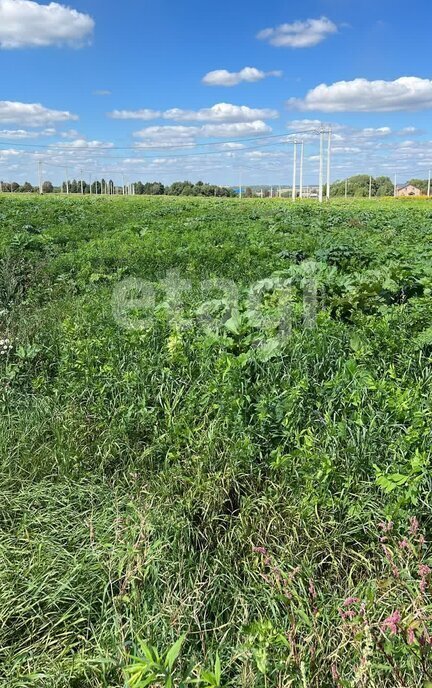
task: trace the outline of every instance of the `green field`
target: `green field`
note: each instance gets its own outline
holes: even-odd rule
[[[132,686],[266,688],[412,688],[432,685],[430,593],[432,358],[432,201],[358,201],[326,205],[270,200],[147,198],[28,198],[0,197],[0,684],[12,688],[84,688]],[[178,660],[166,652],[181,638]]]

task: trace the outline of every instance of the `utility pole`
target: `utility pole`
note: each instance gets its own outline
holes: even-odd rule
[[[303,197],[303,178],[304,156],[304,142],[302,139],[300,146],[301,153],[300,156],[300,177],[299,184],[300,188],[299,193],[301,200]]]
[[[293,171],[292,192],[292,200],[295,201],[296,199],[296,182],[297,160],[297,142],[298,141],[294,140],[293,149]]]
[[[428,197],[430,197],[431,193],[431,170],[429,170],[428,181]]]
[[[324,133],[321,127],[320,134],[320,149],[319,172],[319,202],[322,203],[323,201],[323,142],[323,137]]]
[[[38,167],[39,187],[39,193],[42,194],[43,194],[42,175],[42,163],[39,159],[38,163]],[[12,184],[11,186],[11,191],[12,189]]]
[[[83,183],[83,170],[80,170],[80,174],[81,178],[80,182],[81,188],[81,192],[82,196],[84,194]]]
[[[123,195],[125,195],[125,176],[126,175],[122,174],[123,188]]]
[[[327,200],[330,200],[331,172],[331,163],[332,141],[332,131],[329,127],[328,136],[328,140],[327,163],[327,183],[326,196]]]

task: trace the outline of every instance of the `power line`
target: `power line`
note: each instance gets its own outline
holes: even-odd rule
[[[223,146],[229,144],[241,143],[245,141],[261,140],[277,138],[287,138],[304,134],[317,134],[321,131],[317,129],[309,129],[307,130],[300,130],[295,132],[275,134],[259,135],[248,137],[242,137],[230,140],[194,143],[194,142],[181,144],[153,145],[137,144],[134,146],[101,146],[95,147],[90,145],[77,148],[67,145],[61,146],[57,144],[36,144],[23,143],[0,140],[0,145],[38,149],[42,148],[51,150],[84,151],[89,151],[94,152],[100,150],[132,150],[136,151],[143,150],[175,150],[183,148],[211,146]],[[289,140],[281,143],[292,143]]]

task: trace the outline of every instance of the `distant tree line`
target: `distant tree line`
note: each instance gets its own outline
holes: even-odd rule
[[[347,197],[368,197],[370,189],[370,175],[356,175],[344,180],[339,180],[331,184],[331,196],[336,197],[344,197],[347,190]],[[373,197],[394,196],[394,182],[387,176],[379,176],[371,179],[371,193]],[[406,182],[415,186],[420,189],[422,193],[427,194],[428,184],[428,180],[412,179]]]
[[[189,181],[177,181],[167,187],[160,181],[143,183],[139,181],[125,187],[127,194],[133,186],[133,194],[138,195],[160,195],[226,197],[235,197],[235,193],[232,189],[202,182],[193,183]],[[43,182],[42,189],[44,194],[59,192],[75,194],[123,194],[123,187],[115,184],[113,180],[96,180],[90,185],[86,180],[74,179],[63,182],[61,186],[55,186],[49,181]],[[21,185],[16,182],[1,182],[1,191],[5,192],[26,193],[39,192],[39,186],[32,186],[28,181]]]

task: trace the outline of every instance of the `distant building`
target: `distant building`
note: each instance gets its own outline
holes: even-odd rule
[[[397,187],[397,196],[403,197],[408,196],[421,196],[422,194],[421,190],[417,187],[411,184],[406,184]]]

